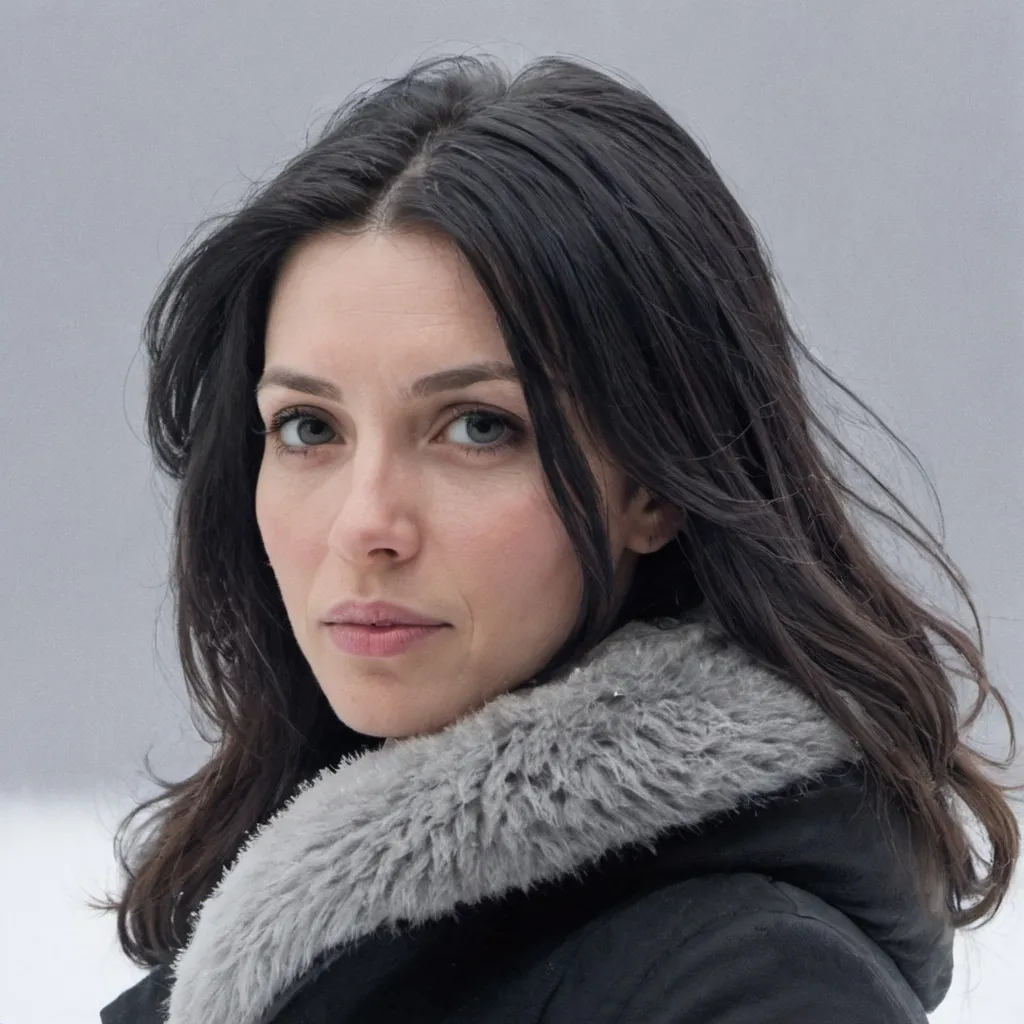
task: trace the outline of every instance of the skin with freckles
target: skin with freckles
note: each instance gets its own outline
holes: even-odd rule
[[[407,393],[416,379],[438,371],[484,362],[512,365],[492,305],[451,242],[424,234],[374,232],[352,235],[329,233],[303,242],[283,266],[271,299],[265,338],[264,371],[284,368],[325,379],[339,389],[339,401],[275,384],[259,388],[256,400],[267,435],[254,498],[257,522],[296,641],[339,720],[362,734],[396,738],[437,731],[497,695],[531,678],[569,637],[581,596],[580,571],[569,538],[548,495],[524,396],[517,381],[490,380],[414,396]],[[336,648],[322,620],[331,604],[344,599],[391,601],[450,624],[397,656],[351,656]],[[624,595],[639,555],[655,550],[672,539],[666,515],[644,490],[627,499],[625,475],[583,445],[603,493],[618,587]],[[301,414],[273,431],[273,417],[291,408]]]

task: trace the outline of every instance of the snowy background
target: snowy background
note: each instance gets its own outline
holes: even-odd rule
[[[492,51],[514,67],[547,52],[582,56],[634,77],[695,135],[757,226],[773,257],[791,317],[810,347],[890,425],[919,458],[941,501],[942,518],[917,473],[872,428],[847,439],[942,539],[978,601],[990,674],[1024,720],[1024,275],[1024,4],[1015,0],[377,0],[0,0],[0,559],[0,1024],[96,1024],[98,1009],[140,975],[115,949],[113,919],[84,909],[83,902],[114,883],[111,836],[131,797],[150,795],[140,770],[143,753],[163,778],[185,778],[206,753],[189,724],[166,587],[169,511],[142,435],[146,368],[139,347],[143,315],[175,253],[202,219],[225,210],[299,151],[352,89],[403,71],[417,58],[444,52]],[[955,988],[933,1019],[944,1024],[1021,1024],[1024,1018],[1024,931],[1019,893],[992,925],[959,941]],[[973,630],[967,611],[918,575],[921,588]],[[897,566],[916,576],[919,566],[907,552]]]

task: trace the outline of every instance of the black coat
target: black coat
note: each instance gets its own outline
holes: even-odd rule
[[[632,623],[559,681],[504,695],[447,730],[364,755],[319,778],[252,839],[200,912],[190,944],[174,963],[158,968],[100,1012],[103,1024],[158,1024],[169,1004],[171,1024],[347,1024],[351,1022],[570,1024],[764,1024],[797,1021],[848,1024],[923,1022],[950,986],[952,930],[915,896],[905,822],[892,810],[887,833],[877,817],[857,752],[806,698],[698,619],[666,632]]]

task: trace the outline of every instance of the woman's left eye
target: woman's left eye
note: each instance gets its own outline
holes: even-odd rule
[[[492,453],[515,443],[520,440],[522,432],[507,418],[491,411],[477,410],[461,414],[449,424],[448,431],[453,427],[465,426],[464,434],[468,440],[468,449],[475,453]],[[462,446],[464,442],[460,439],[455,441]],[[495,430],[499,431],[498,436],[494,436]]]

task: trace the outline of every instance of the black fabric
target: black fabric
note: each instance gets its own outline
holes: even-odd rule
[[[101,1024],[147,1024],[164,1021],[160,1011],[161,1004],[170,994],[171,973],[169,967],[164,966],[151,969],[143,979],[122,993],[113,1001],[100,1011]]]
[[[922,1022],[947,992],[952,974],[952,930],[922,907],[914,891],[905,824],[893,813],[885,826],[876,816],[860,771],[849,768],[703,823],[703,827],[665,832],[655,844],[613,851],[577,875],[475,905],[428,924],[372,934],[317,965],[278,999],[259,1024],[341,1024],[378,1021],[417,1024],[557,1024],[651,1022],[655,1024],[760,1024],[789,1021],[895,1024]],[[161,967],[101,1011],[102,1024],[163,1024],[157,1004],[167,995],[168,971]]]

